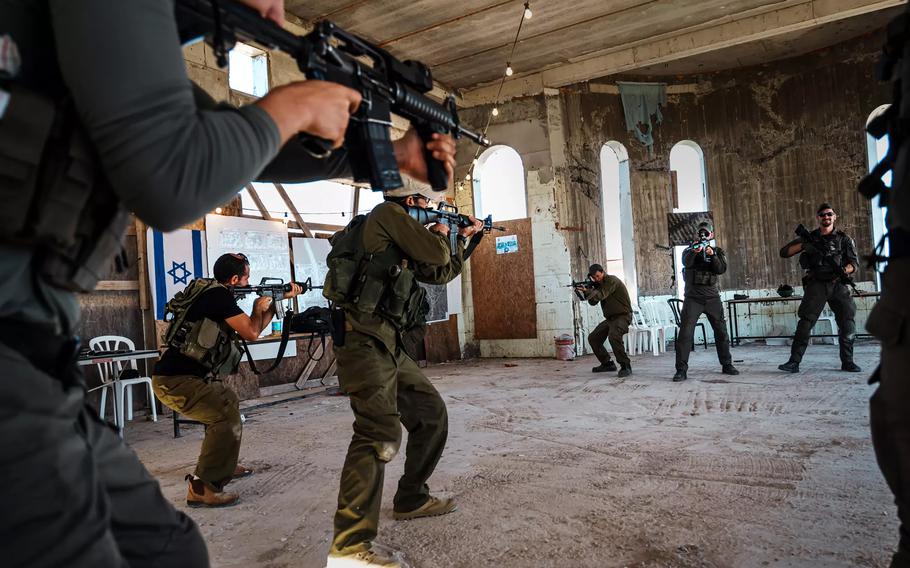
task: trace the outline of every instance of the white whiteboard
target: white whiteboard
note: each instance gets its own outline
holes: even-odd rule
[[[280,278],[285,282],[291,282],[290,254],[287,227],[283,222],[217,215],[207,215],[205,220],[206,226],[206,246],[210,274],[215,262],[222,254],[233,253],[241,253],[247,256],[250,264],[250,285],[258,285],[263,277]],[[261,345],[250,345],[250,352],[254,360],[273,359],[277,356],[279,342]],[[237,302],[248,315],[251,311],[253,302],[259,296],[251,295]],[[289,342],[284,356],[291,357],[296,356],[296,342]],[[271,334],[271,324],[263,330],[262,336]],[[283,310],[279,309],[279,314],[283,316]]]
[[[295,281],[304,282],[310,277],[313,286],[322,286],[328,271],[326,260],[327,256],[331,249],[328,239],[314,238],[291,238],[291,244],[293,252]],[[297,297],[298,309],[300,313],[311,306],[328,307],[328,301],[322,295],[322,289],[317,289]]]

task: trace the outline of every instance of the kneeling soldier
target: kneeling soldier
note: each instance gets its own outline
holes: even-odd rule
[[[242,430],[238,396],[218,378],[223,375],[235,373],[241,357],[241,351],[237,344],[239,338],[251,341],[257,339],[276,313],[270,297],[257,298],[250,316],[246,315],[237,304],[231,288],[237,286],[248,286],[249,262],[243,254],[224,254],[215,262],[213,269],[214,279],[196,279],[168,303],[167,310],[175,315],[165,335],[167,349],[155,366],[152,379],[154,392],[161,402],[173,410],[206,425],[205,434],[195,472],[188,476],[187,506],[227,506],[236,503],[238,495],[222,491],[224,486],[234,478],[253,473],[238,464]],[[285,299],[302,292],[301,287],[293,283]]]
[[[600,304],[605,319],[589,334],[588,341],[600,364],[592,368],[592,372],[605,372],[617,370],[604,344],[609,341],[615,357],[620,366],[617,376],[621,378],[632,374],[631,361],[624,348],[623,337],[627,333],[632,320],[632,308],[627,289],[624,284],[618,277],[606,274],[602,266],[594,263],[589,269],[589,277],[594,282],[593,286],[576,288],[591,305]]]

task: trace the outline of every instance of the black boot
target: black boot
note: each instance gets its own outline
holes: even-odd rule
[[[677,370],[673,378],[672,379],[673,382],[681,382],[687,380],[687,375],[686,371],[683,371]]]
[[[630,365],[622,364],[620,368],[617,375],[618,378],[623,378],[632,375],[632,370]]]
[[[792,373],[799,373],[799,363],[794,361],[788,361],[787,363],[777,366],[780,370]]]
[[[848,372],[860,372],[863,370],[858,365],[851,361],[842,364],[841,370]]]
[[[739,375],[740,373],[732,364],[722,365],[722,373],[728,375]]]
[[[609,372],[616,371],[617,369],[613,361],[608,361],[607,363],[603,363],[599,365],[592,368],[592,372],[598,373],[599,372]]]

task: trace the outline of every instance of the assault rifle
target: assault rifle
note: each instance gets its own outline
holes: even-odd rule
[[[296,284],[302,288],[301,295],[314,289],[320,289],[324,286],[314,286],[310,277],[305,282],[295,282],[285,283],[282,278],[263,277],[258,286],[233,287],[231,291],[237,299],[243,298],[250,294],[256,294],[261,297],[270,297],[275,305],[283,309],[283,295],[292,290],[292,284]],[[278,353],[274,362],[268,369],[261,371],[257,368],[249,351],[246,341],[241,339],[241,343],[251,369],[257,375],[273,371],[280,363],[284,355],[291,331],[292,324],[295,315],[292,309],[288,308],[284,312],[282,318],[282,333]],[[276,307],[276,315],[280,309]]]
[[[176,0],[176,16],[182,39],[204,37],[214,50],[220,67],[227,66],[227,54],[238,41],[252,41],[271,49],[283,51],[295,59],[300,70],[307,78],[328,81],[347,86],[361,93],[362,101],[357,111],[351,116],[344,144],[355,181],[369,182],[374,191],[386,191],[403,186],[395,157],[390,132],[392,113],[409,120],[426,144],[434,133],[452,134],[456,139],[463,135],[484,147],[491,143],[482,135],[461,126],[453,97],[449,96],[442,105],[425,96],[434,87],[430,68],[419,62],[411,60],[402,62],[383,49],[339,28],[330,21],[320,21],[310,34],[298,36],[261,17],[259,13],[232,0]],[[430,184],[436,190],[445,190],[449,181],[443,163],[433,158],[431,153],[424,150]],[[326,158],[332,151],[330,141],[301,134],[301,142],[308,152],[317,157]]]
[[[835,275],[840,282],[851,287],[854,293],[860,293],[852,278],[848,275],[846,271],[827,250],[827,246],[818,237],[814,236],[803,224],[799,224],[795,230],[795,234],[803,239],[803,242],[811,244],[822,256],[822,263],[832,270]]]
[[[263,277],[257,286],[234,287],[231,289],[235,297],[239,299],[245,297],[250,294],[256,294],[261,297],[270,297],[276,302],[281,301],[286,293],[291,291],[292,284],[296,284],[302,288],[302,294],[314,289],[320,289],[324,286],[316,286],[312,285],[311,277],[304,282],[297,282],[285,283],[283,279],[277,278]]]
[[[710,240],[706,238],[700,238],[700,240],[694,242],[687,247],[684,252],[690,250],[697,252],[701,252],[703,261],[707,262],[708,260],[706,249],[710,246]]]
[[[407,207],[409,215],[423,225],[434,223],[441,223],[449,226],[449,233],[450,249],[453,255],[457,252],[457,237],[458,229],[473,225],[468,216],[459,213],[456,206],[445,203],[440,203],[437,209],[414,207]],[[483,231],[474,235],[464,253],[464,259],[468,259],[484,234],[490,233],[492,230],[505,231],[504,227],[493,225],[492,215],[488,215],[483,221]]]
[[[572,287],[577,297],[581,300],[585,299],[582,293],[577,288],[582,288],[588,290],[592,289],[596,283],[591,279],[589,278],[582,281],[573,281],[570,285],[566,285],[566,287]]]

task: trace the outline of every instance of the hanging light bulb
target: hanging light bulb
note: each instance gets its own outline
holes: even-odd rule
[[[471,176],[470,171],[467,175],[466,173],[465,179],[466,181],[470,181],[471,180]]]
[[[473,167],[478,165],[478,159],[476,158],[474,158],[472,162]]]
[[[221,207],[217,207],[215,210],[216,215],[217,214],[221,214],[223,210]]]
[[[492,110],[492,116],[494,116],[494,117],[499,115],[499,112],[497,107],[494,107]]]
[[[282,222],[286,225],[290,224],[289,223],[288,213],[286,211],[284,214],[284,219],[283,217]]]
[[[510,64],[511,63],[507,63],[506,71],[505,72],[506,76],[512,76],[514,72]]]
[[[527,19],[531,19],[533,15],[533,13],[530,7],[529,2],[524,3],[524,18]]]

